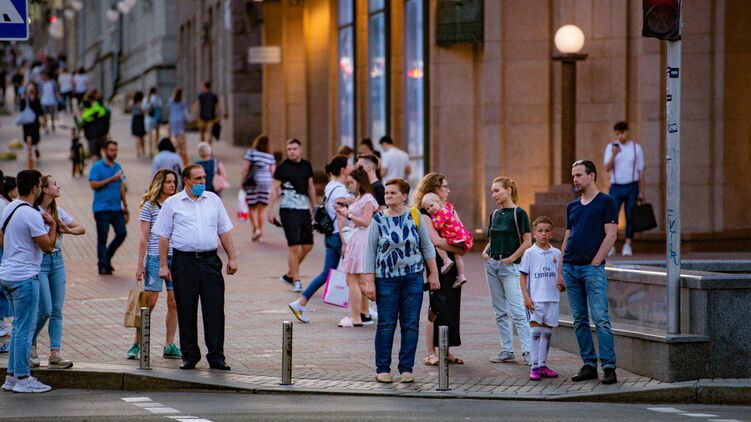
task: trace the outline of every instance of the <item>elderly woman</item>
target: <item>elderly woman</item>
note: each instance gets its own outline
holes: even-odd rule
[[[460,326],[461,288],[452,288],[457,275],[457,270],[454,265],[446,274],[439,274],[440,290],[431,294],[431,304],[429,308],[425,331],[427,355],[424,360],[424,365],[433,366],[438,364],[438,358],[436,354],[438,335],[438,327],[447,325],[449,337],[449,347],[457,347],[461,345]],[[415,204],[421,204],[424,196],[428,193],[435,193],[443,202],[447,201],[451,192],[446,178],[443,174],[432,172],[423,177],[417,187],[414,197]],[[440,235],[430,223],[428,229],[431,241],[435,247],[446,251],[452,261],[455,255],[464,255],[465,251],[461,248],[451,245],[444,239]],[[448,359],[450,364],[464,364],[463,360],[449,353]],[[441,268],[444,264],[439,255],[436,263]],[[427,210],[420,210],[424,215],[429,216]]]
[[[409,209],[406,205],[409,193],[409,184],[401,179],[392,179],[386,183],[385,192],[386,209],[374,215],[369,230],[365,256],[365,293],[368,298],[377,302],[379,313],[375,342],[376,381],[384,383],[394,382],[390,371],[393,341],[397,320],[400,326],[401,344],[398,367],[402,383],[414,382],[413,369],[419,334],[420,311],[423,297],[423,273],[427,264],[429,288],[436,290],[439,286],[434,247],[430,240],[428,229],[432,224],[427,217],[422,217],[416,209]]]

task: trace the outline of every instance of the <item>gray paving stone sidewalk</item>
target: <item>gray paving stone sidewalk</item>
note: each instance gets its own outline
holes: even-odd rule
[[[122,327],[123,313],[128,292],[134,283],[138,237],[137,204],[150,179],[150,159],[136,158],[129,128],[129,117],[114,110],[113,135],[120,144],[119,162],[123,165],[129,190],[128,197],[133,217],[128,225],[128,237],[114,259],[115,276],[98,276],[96,269],[96,235],[91,206],[92,193],[85,178],[71,178],[68,158],[69,130],[58,130],[57,134],[43,136],[39,169],[54,175],[62,189],[60,205],[85,226],[87,235],[79,237],[65,236],[63,247],[67,273],[67,292],[64,310],[63,352],[79,368],[113,365],[135,368],[139,362],[126,360],[125,353],[133,340],[133,330]],[[280,230],[270,227],[264,244],[251,242],[249,223],[236,220],[236,196],[243,150],[221,141],[214,149],[231,175],[233,186],[223,200],[236,225],[233,234],[239,257],[239,273],[226,278],[226,357],[233,371],[220,374],[207,370],[205,360],[201,363],[195,377],[270,386],[277,386],[281,363],[281,321],[294,319],[286,305],[298,297],[277,279],[286,269],[286,245]],[[462,346],[451,351],[467,363],[451,366],[452,392],[492,396],[513,394],[530,397],[542,397],[565,393],[606,392],[663,384],[619,369],[619,385],[604,386],[595,382],[573,383],[569,379],[580,367],[579,356],[556,349],[551,349],[550,366],[560,372],[561,378],[539,382],[528,381],[528,367],[518,362],[510,364],[492,364],[488,359],[499,351],[499,342],[480,258],[475,253],[467,258],[469,282],[463,293],[462,322]],[[347,330],[335,327],[338,320],[349,312],[322,303],[319,291],[310,304],[311,324],[294,324],[294,375],[296,386],[318,390],[435,392],[438,368],[421,365],[425,350],[423,336],[418,347],[415,384],[383,386],[374,382],[373,342],[375,326]],[[176,377],[185,377],[177,369],[179,361],[161,359],[161,349],[164,339],[165,300],[161,297],[152,319],[152,364],[159,370]],[[323,240],[317,237],[315,248],[301,268],[305,284],[320,271],[323,258]],[[18,137],[20,133],[12,117],[0,117],[0,149],[4,149],[10,139]],[[25,157],[14,162],[0,162],[5,174],[11,174],[25,166]],[[197,133],[188,135],[191,157],[195,156]],[[42,333],[39,350],[47,350],[47,333]],[[399,347],[394,347],[394,371]]]

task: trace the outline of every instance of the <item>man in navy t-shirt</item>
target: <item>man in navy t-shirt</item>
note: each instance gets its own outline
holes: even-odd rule
[[[615,200],[610,196],[600,192],[596,185],[597,171],[593,162],[585,160],[575,161],[572,167],[572,176],[575,187],[581,194],[581,198],[568,203],[565,235],[562,247],[564,254],[558,282],[560,286],[564,286],[564,279],[574,322],[574,329],[584,366],[571,380],[575,382],[598,378],[597,367],[597,357],[589,324],[588,308],[592,312],[591,317],[595,325],[599,346],[599,357],[604,374],[602,384],[616,384],[614,340],[608,314],[607,283],[604,265],[606,256],[616,240],[618,213]]]
[[[98,270],[100,275],[111,275],[114,270],[111,264],[115,251],[121,246],[127,235],[126,227],[128,212],[124,183],[125,177],[121,165],[115,162],[118,151],[118,144],[113,141],[106,141],[102,148],[102,159],[93,164],[89,172],[90,187],[94,190],[93,205],[93,212],[95,217],[97,230],[97,242]],[[114,227],[115,237],[109,245],[106,244],[110,225]]]

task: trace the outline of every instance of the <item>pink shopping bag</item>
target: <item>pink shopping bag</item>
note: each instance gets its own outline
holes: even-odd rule
[[[335,306],[345,308],[349,306],[349,291],[346,280],[346,274],[336,269],[332,268],[328,274],[323,296],[323,302]]]

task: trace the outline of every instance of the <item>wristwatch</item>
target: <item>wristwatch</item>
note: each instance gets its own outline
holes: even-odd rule
[[[350,213],[349,212],[346,216],[347,219],[350,220],[352,219],[352,214]]]

